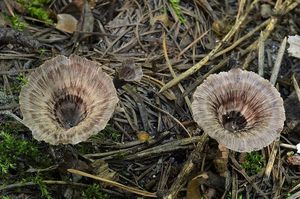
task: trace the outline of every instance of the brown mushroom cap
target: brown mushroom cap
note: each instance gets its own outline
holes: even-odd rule
[[[122,80],[130,82],[133,81],[139,81],[142,79],[143,73],[142,68],[140,65],[136,65],[132,59],[127,59],[129,60],[125,60],[120,68],[118,68],[116,72],[117,72],[117,78],[118,78]]]
[[[233,69],[228,72],[223,72],[211,75],[197,88],[193,96],[192,110],[194,119],[203,130],[210,136],[230,149],[240,152],[249,152],[254,150],[258,150],[266,146],[279,137],[284,125],[285,117],[285,113],[283,105],[283,101],[278,91],[269,82],[253,72],[244,71],[240,69]]]
[[[24,122],[31,130],[34,138],[38,140],[43,140],[51,144],[75,144],[88,139],[91,135],[95,134],[105,128],[114,111],[116,105],[118,101],[118,97],[111,78],[102,70],[99,64],[72,54],[69,58],[63,56],[59,56],[47,61],[33,72],[30,76],[28,84],[23,87],[20,94],[20,108],[23,115]]]

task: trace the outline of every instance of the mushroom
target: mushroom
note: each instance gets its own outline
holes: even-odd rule
[[[95,134],[105,128],[114,111],[116,105],[118,101],[118,97],[111,78],[106,73],[102,71],[101,66],[97,63],[72,54],[69,58],[60,55],[47,61],[33,72],[30,76],[28,84],[22,87],[20,95],[20,107],[25,125],[27,125],[32,132],[34,138],[38,140],[42,140],[54,145],[61,144],[75,144],[87,140],[90,136]]]
[[[192,110],[194,119],[197,123],[208,135],[227,147],[232,150],[240,152],[249,152],[254,150],[258,150],[266,146],[279,137],[284,125],[285,117],[285,113],[282,99],[278,91],[269,82],[253,72],[244,71],[240,69],[233,69],[228,72],[223,72],[211,75],[197,88],[193,96]]]
[[[135,81],[139,82],[142,78],[143,74],[142,68],[140,65],[136,65],[132,59],[128,59],[123,62],[121,67],[119,67],[116,71],[116,75],[114,79],[113,79],[115,87],[118,88],[120,88],[126,84],[126,83]]]

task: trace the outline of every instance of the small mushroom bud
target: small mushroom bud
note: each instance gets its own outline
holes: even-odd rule
[[[133,60],[129,59],[130,60],[125,60],[122,64],[122,66],[116,70],[116,76],[113,81],[116,88],[120,88],[126,84],[126,83],[136,81],[140,81],[142,78],[143,74],[142,67],[138,65],[135,64]]]

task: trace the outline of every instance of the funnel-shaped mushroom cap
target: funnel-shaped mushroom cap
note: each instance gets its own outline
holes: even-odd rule
[[[101,68],[97,63],[88,60],[72,54],[69,58],[62,56],[58,56],[46,62],[31,74],[28,84],[23,87],[20,94],[20,108],[23,115],[23,119],[25,123],[31,130],[34,138],[38,140],[43,140],[51,144],[75,144],[86,140],[92,135],[105,128],[114,111],[118,98],[112,80]]]
[[[249,152],[254,150],[258,150],[268,145],[273,141],[280,136],[280,132],[282,131],[285,119],[285,114],[283,105],[283,101],[279,93],[269,82],[253,72],[243,71],[239,69],[233,69],[228,72],[223,72],[209,76],[196,90],[193,96],[192,110],[194,119],[203,130],[210,136],[230,149],[241,152]]]

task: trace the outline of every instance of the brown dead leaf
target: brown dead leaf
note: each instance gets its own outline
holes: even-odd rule
[[[172,24],[168,17],[167,13],[165,13],[161,15],[158,15],[154,17],[150,20],[150,25],[153,26],[154,26],[155,23],[160,22],[166,26],[167,27],[171,27],[172,25]]]
[[[100,160],[95,160],[91,165],[94,169],[93,168],[94,172],[95,175],[100,177],[103,178],[110,180],[117,180],[118,178],[118,176],[116,172],[110,169],[109,168],[107,163],[103,160],[99,159]]]
[[[190,199],[197,199],[202,198],[202,194],[200,192],[199,186],[207,181],[209,177],[207,173],[201,173],[201,174],[195,177],[190,181],[188,182],[187,191],[187,198]]]
[[[76,18],[69,14],[58,14],[57,16],[57,20],[56,29],[69,33],[74,33],[74,32],[77,28],[77,26],[78,22]]]
[[[217,20],[213,22],[212,27],[212,31],[216,33],[218,36],[222,36],[226,34],[227,34],[227,31],[228,33],[232,25],[230,25],[228,21],[224,20]]]
[[[203,172],[188,182],[187,191],[187,199],[196,199],[205,198],[209,199],[211,198],[215,198],[216,196],[217,191],[224,192],[225,188],[225,178],[215,174],[211,172]],[[200,186],[202,185],[206,185],[207,189],[206,189],[205,193],[201,193],[200,190]]]

